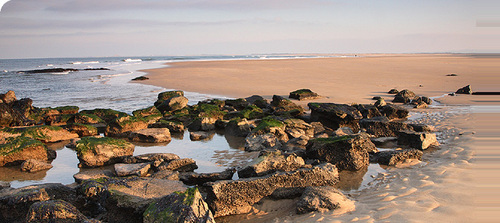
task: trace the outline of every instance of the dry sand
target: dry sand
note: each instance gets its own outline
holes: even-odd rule
[[[449,96],[437,99],[447,105],[423,110],[414,110],[412,114],[421,117],[417,122],[435,125],[442,145],[439,150],[425,152],[422,163],[405,168],[391,168],[380,174],[371,176],[375,179],[367,188],[346,192],[356,203],[356,211],[338,216],[336,212],[314,213],[297,216],[293,214],[294,206],[291,200],[284,202],[268,201],[255,205],[255,210],[248,215],[219,219],[224,222],[246,221],[251,222],[418,222],[495,222],[500,211],[500,177],[499,173],[500,153],[498,149],[500,144],[500,113],[498,96],[480,96],[461,95],[453,97]],[[330,58],[308,59],[189,62],[171,63],[169,68],[148,70],[150,80],[143,83],[174,89],[235,97],[244,97],[257,94],[269,97],[274,94],[286,95],[291,91],[302,88],[309,88],[326,97],[317,101],[324,101],[340,103],[370,103],[373,96],[383,96],[390,99],[386,92],[392,88],[414,90],[418,95],[431,96],[444,95],[470,83],[475,91],[500,91],[499,58],[473,57],[462,55],[371,55],[366,57],[348,58]],[[459,75],[454,77],[445,76],[452,73]],[[457,104],[474,106],[452,106]]]

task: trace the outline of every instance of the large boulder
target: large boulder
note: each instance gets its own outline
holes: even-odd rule
[[[398,135],[398,144],[404,146],[421,150],[425,150],[431,146],[438,146],[440,142],[438,142],[435,134],[431,133],[416,132],[410,131],[401,131]]]
[[[156,106],[159,111],[163,113],[167,112],[180,110],[187,106],[188,102],[188,98],[187,98],[183,96],[176,96],[178,97],[173,97],[166,100],[157,106]]]
[[[297,203],[296,210],[297,214],[302,214],[315,211],[324,212],[333,210],[341,208],[346,209],[343,213],[350,211],[354,211],[355,208],[354,201],[349,200],[344,194],[337,189],[333,187],[329,186],[321,186],[319,187],[307,187]]]
[[[77,223],[82,222],[89,222],[89,219],[85,216],[75,207],[71,204],[65,201],[61,200],[50,200],[46,201],[39,201],[31,205],[31,206],[26,217],[26,222],[29,223],[52,222],[73,222]]]
[[[175,97],[184,96],[184,92],[182,91],[165,91],[167,92],[162,92],[158,94],[157,100],[154,104],[155,107],[159,106],[161,104],[165,101],[171,98]]]
[[[390,122],[388,118],[384,116],[380,116],[375,118],[367,119],[363,119],[359,122],[361,127],[366,130],[366,133],[373,135],[376,137],[394,137],[398,135],[398,132],[406,130],[413,130],[412,126],[402,122]]]
[[[370,154],[370,161],[372,162],[376,162],[380,164],[391,166],[394,166],[400,163],[404,162],[409,159],[414,159],[421,160],[422,158],[423,153],[421,150],[413,149],[409,149],[407,150],[397,150],[385,151],[381,151],[377,153]]]
[[[50,195],[46,191],[44,188],[37,188],[28,187],[24,188],[9,190],[4,190],[0,192],[0,222],[19,223],[24,223],[30,206],[36,202],[41,201],[46,201],[51,199]]]
[[[307,146],[307,154],[309,158],[317,159],[335,164],[339,170],[358,170],[365,168],[369,165],[369,157],[368,152],[373,152],[378,151],[375,146],[365,134],[360,134],[356,135],[349,135],[330,138],[320,138],[311,140]]]
[[[274,111],[276,115],[289,115],[295,117],[302,115],[304,113],[304,109],[301,106],[297,105],[288,99],[285,98],[277,95],[274,95],[271,104],[271,106]]]
[[[359,132],[359,120],[363,118],[362,114],[354,107],[349,105],[342,104],[326,103],[309,103],[308,105],[311,110],[311,122],[319,121],[324,125],[332,129],[337,129],[341,127],[349,127],[355,132]]]
[[[274,152],[265,152],[262,154],[252,162],[247,165],[239,170],[238,171],[238,176],[241,178],[245,178],[262,176],[273,173],[277,171],[294,171],[300,168],[304,167],[305,163],[302,158],[294,154],[283,154],[279,151]]]
[[[117,137],[128,137],[131,132],[139,130],[148,128],[148,124],[145,119],[129,116],[124,116],[126,117],[121,117],[114,120],[108,123],[108,124],[105,131],[106,136]]]
[[[157,143],[162,142],[169,142],[171,141],[171,137],[170,132],[168,128],[149,128],[147,129],[143,129],[131,132],[128,137],[131,140],[137,142]]]
[[[6,143],[0,145],[0,166],[12,166],[19,165],[25,161],[31,159],[37,160],[44,161],[52,160],[56,158],[56,152],[47,148],[44,144],[37,140],[31,138],[20,136],[22,137],[8,138],[6,139]]]
[[[264,177],[248,178],[232,181],[225,181],[209,182],[204,185],[207,193],[207,201],[215,217],[227,216],[228,215],[248,213],[251,209],[253,204],[259,201],[263,198],[272,194],[276,189],[281,188],[316,186],[332,186],[339,182],[337,169],[333,164],[325,163],[308,169],[301,169],[291,172],[279,172]]]
[[[404,104],[409,103],[416,97],[416,94],[413,92],[409,90],[405,89],[397,93],[394,98],[393,102],[406,103]]]
[[[389,105],[384,106],[379,109],[381,113],[385,116],[390,119],[403,119],[408,117],[409,112],[407,109],[397,105],[391,104],[387,104]]]
[[[105,137],[101,138],[89,137],[85,137],[80,140],[76,142],[77,144],[75,149],[77,152],[78,159],[80,160],[80,166],[85,167],[96,167],[122,162],[124,158],[128,156],[132,156],[134,151],[134,145],[124,140]]]
[[[309,89],[300,89],[289,93],[289,98],[291,98],[299,100],[310,100],[314,99],[319,98],[319,96],[318,94],[314,92]]]

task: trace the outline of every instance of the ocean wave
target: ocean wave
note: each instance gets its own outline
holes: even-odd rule
[[[101,62],[99,61],[89,61],[87,62],[78,61],[74,62],[69,63],[75,65],[88,64],[98,64]]]

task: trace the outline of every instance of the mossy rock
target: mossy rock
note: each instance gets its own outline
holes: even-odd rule
[[[278,120],[271,117],[267,117],[263,119],[262,120],[256,128],[252,130],[252,133],[263,133],[268,132],[272,129],[270,128],[280,128],[284,130],[286,125],[281,121]]]
[[[46,201],[40,201],[33,204],[30,208],[26,217],[26,223],[45,222],[88,222],[89,220],[88,218],[78,211],[78,209],[68,202],[61,200],[50,200]]]
[[[167,128],[171,131],[169,132],[184,132],[185,128],[184,124],[181,122],[177,121],[167,120],[162,119],[157,122],[153,124],[150,125],[150,127],[155,128]]]
[[[263,118],[265,115],[263,110],[257,106],[255,105],[250,105],[248,106],[240,112],[239,117],[249,119],[247,120]]]
[[[79,112],[82,114],[90,114],[95,115],[102,119],[107,123],[108,123],[117,118],[122,117],[129,116],[128,114],[111,109],[95,109],[91,110],[84,110]]]
[[[105,132],[106,136],[121,137],[128,137],[128,134],[133,131],[144,129],[148,127],[148,120],[141,118],[132,116],[128,116],[126,117],[121,117],[116,119],[108,124]],[[158,119],[160,118],[162,117],[158,117]]]
[[[41,126],[35,126],[23,128],[4,128],[3,131],[16,134],[20,134],[23,136],[39,140],[46,143],[51,142],[55,142],[65,140],[67,140],[78,137],[78,135],[70,133],[70,132],[60,127],[56,126],[49,126],[43,125]]]
[[[98,116],[93,114],[77,113],[79,114],[75,114],[68,122],[72,123],[89,124],[94,124],[105,123],[105,121]]]
[[[154,104],[155,107],[159,106],[161,104],[165,101],[174,97],[184,96],[184,92],[182,91],[165,91],[167,92],[163,92],[159,94],[158,93],[158,98],[156,102]]]
[[[0,166],[12,166],[19,165],[26,160],[31,159],[40,160],[45,161],[55,159],[56,155],[55,151],[49,149],[41,142],[37,140],[33,139],[29,137],[19,136],[21,137],[15,137],[7,138],[5,144],[0,144]]]
[[[302,100],[315,99],[319,97],[319,96],[317,93],[313,92],[309,89],[300,89],[289,93],[289,98],[297,99],[298,100]]]
[[[151,106],[151,107],[146,108],[133,111],[132,114],[137,117],[147,117],[153,115],[161,115],[161,113],[155,106]]]
[[[78,158],[82,167],[95,167],[107,165],[122,161],[125,157],[133,155],[134,149],[134,145],[122,139],[117,139],[106,137],[99,138],[95,137],[85,137],[78,141],[77,141],[75,149],[77,153]]]
[[[95,127],[91,125],[75,123],[74,123],[67,126],[66,127],[67,130],[73,133],[75,133],[79,135],[81,137],[89,136],[93,136],[98,135],[98,129]]]
[[[78,113],[79,109],[79,107],[77,106],[60,106],[62,107],[57,107],[54,109],[60,112],[60,114],[74,114]]]
[[[219,107],[217,105],[207,104],[199,104],[193,109],[193,113],[197,115],[197,117],[202,117],[218,119],[222,119],[227,113],[223,111],[221,111]]]

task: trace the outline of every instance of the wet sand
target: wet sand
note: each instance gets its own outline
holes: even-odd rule
[[[281,201],[264,201],[256,205],[254,211],[247,215],[218,219],[222,222],[313,222],[317,221],[332,222],[494,222],[500,210],[499,199],[500,175],[498,146],[500,141],[500,110],[498,106],[485,107],[488,105],[498,105],[498,96],[480,96],[461,95],[453,97],[449,96],[437,99],[445,105],[422,110],[413,110],[412,114],[420,119],[411,121],[434,125],[441,145],[439,149],[425,152],[422,162],[402,168],[389,168],[378,174],[369,176],[374,180],[364,188],[343,191],[355,202],[356,211],[339,215],[338,211],[306,214],[298,216],[294,214],[293,200]],[[167,68],[148,71],[150,80],[144,83],[175,89],[235,97],[245,97],[256,93],[269,97],[273,94],[286,95],[291,91],[302,88],[309,88],[326,97],[317,101],[324,101],[340,103],[371,103],[371,96],[382,96],[389,100],[393,97],[384,93],[392,88],[414,90],[418,95],[439,96],[453,91],[471,83],[473,90],[486,91],[499,91],[500,75],[496,75],[500,62],[498,58],[480,58],[461,55],[390,55],[353,58],[331,58],[284,60],[224,61],[204,62],[185,62],[172,64]],[[452,77],[446,75],[452,73],[459,75]]]

